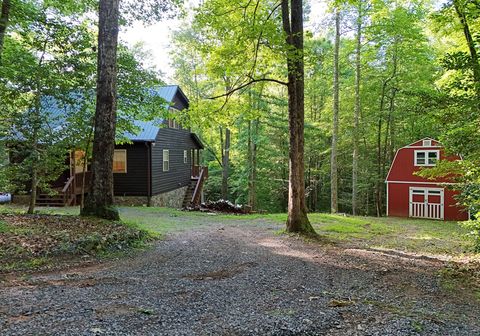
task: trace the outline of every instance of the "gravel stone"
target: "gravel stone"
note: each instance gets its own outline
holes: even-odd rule
[[[307,242],[300,238],[276,235],[271,229],[281,229],[270,223],[250,223],[239,220],[234,223],[216,223],[188,231],[170,235],[150,249],[130,257],[97,265],[32,276],[26,280],[4,281],[0,286],[0,335],[6,335],[285,335],[379,335],[480,335],[480,323],[477,315],[480,304],[467,296],[445,292],[439,284],[438,271],[443,265],[441,261],[403,258],[364,250],[325,245],[315,242]]]

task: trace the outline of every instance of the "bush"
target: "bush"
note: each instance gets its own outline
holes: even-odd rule
[[[480,253],[480,211],[475,217],[475,219],[462,223],[461,225],[469,231],[467,234],[468,237],[473,240],[474,248],[475,253]]]

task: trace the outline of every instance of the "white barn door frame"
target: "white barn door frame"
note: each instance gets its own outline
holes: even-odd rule
[[[444,189],[442,188],[411,187],[409,189],[409,217],[418,218],[423,218],[440,220],[444,220]],[[439,196],[440,202],[438,203],[433,202],[429,202],[429,196]],[[414,196],[423,196],[423,202],[414,201]]]

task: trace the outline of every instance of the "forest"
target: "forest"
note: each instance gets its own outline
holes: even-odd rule
[[[336,212],[381,216],[385,214],[385,178],[397,149],[425,137],[438,138],[452,153],[460,153],[465,161],[454,168],[463,174],[464,200],[473,209],[478,206],[480,130],[479,95],[480,2],[456,0],[442,3],[431,1],[328,1],[322,22],[309,22],[313,29],[305,31],[305,183],[306,203],[309,211]],[[204,159],[208,162],[212,173],[207,186],[207,197],[215,199],[222,198],[251,205],[255,209],[276,212],[286,211],[288,201],[288,112],[287,87],[281,83],[286,77],[279,19],[275,1],[212,1],[203,1],[190,20],[174,35],[175,51],[172,55],[176,78],[194,103],[188,116],[209,147]],[[454,167],[440,167],[426,174],[439,175]],[[307,7],[304,14],[307,23],[315,15]]]
[[[441,164],[421,173],[431,177],[457,172],[463,196],[458,201],[468,206],[473,214],[477,212],[480,196],[479,154],[480,150],[480,3],[475,0],[430,1],[424,0],[407,1],[375,0],[326,1],[319,7],[308,2],[289,8],[285,1],[205,0],[186,13],[179,1],[120,1],[119,20],[120,29],[140,20],[147,24],[174,16],[183,21],[180,29],[173,33],[171,59],[176,81],[190,98],[190,109],[184,114],[168,115],[199,134],[206,147],[202,159],[211,172],[205,188],[206,200],[224,199],[251,206],[255,211],[286,212],[289,202],[289,181],[296,176],[303,205],[309,211],[385,216],[385,178],[397,149],[425,137],[437,139],[452,153],[462,154],[463,162]],[[3,0],[0,22],[0,130],[4,144],[22,134],[26,141],[21,149],[27,159],[16,165],[7,164],[7,151],[3,145],[0,184],[3,192],[19,188],[18,182],[45,186],[64,169],[65,148],[79,147],[90,153],[95,150],[95,96],[97,69],[97,1],[69,1]],[[149,52],[140,45],[132,47],[120,41],[118,45],[118,113],[116,121],[117,135],[123,130],[134,131],[133,118],[149,120],[164,112],[156,109],[162,102],[143,94],[147,89],[164,83],[161,71],[148,65]],[[73,127],[61,127],[62,120],[48,121],[41,112],[49,101],[43,97],[56,97]],[[297,142],[291,140],[292,128],[297,133]],[[312,12],[312,8],[322,8],[323,13]],[[117,136],[116,143],[126,141]],[[294,109],[298,118],[291,118]]]

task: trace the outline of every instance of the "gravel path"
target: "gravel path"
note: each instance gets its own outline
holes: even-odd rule
[[[134,257],[90,267],[34,276],[28,279],[21,279],[0,286],[0,335],[480,335],[479,303],[441,290],[437,273],[443,262],[421,258],[407,258],[402,255],[321,245],[275,234],[276,225],[238,223],[224,226],[217,224],[168,236],[166,240],[158,242],[155,247]]]

